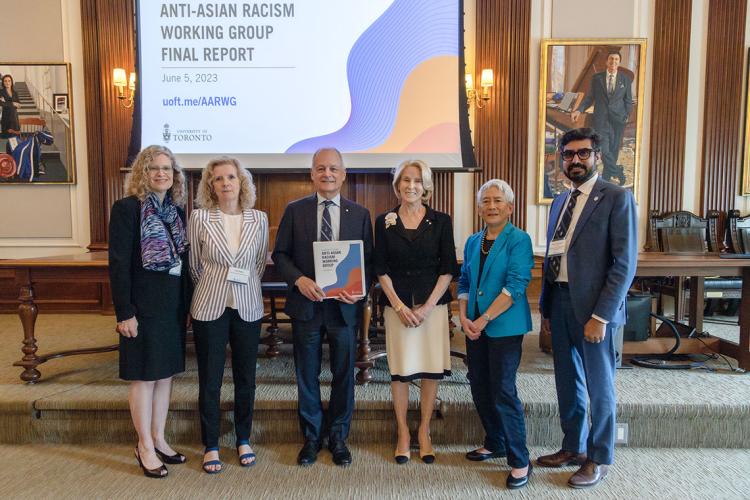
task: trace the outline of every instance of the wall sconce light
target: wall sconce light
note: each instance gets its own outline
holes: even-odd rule
[[[135,87],[136,73],[131,72],[128,79],[125,69],[119,68],[114,68],[113,73],[113,84],[117,90],[117,97],[120,101],[122,106],[126,108],[130,108],[133,106]],[[128,87],[129,91],[126,96],[125,87]]]
[[[476,105],[477,109],[481,109],[490,98],[489,90],[494,84],[494,75],[492,69],[483,69],[481,73],[480,80],[481,93],[476,90],[474,86],[473,75],[469,73],[465,74],[467,102],[470,107],[473,102]]]

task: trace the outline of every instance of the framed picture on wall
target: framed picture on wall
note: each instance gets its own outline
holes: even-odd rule
[[[559,152],[560,140],[564,133],[574,128],[589,127],[595,129],[602,139],[600,146],[601,160],[597,163],[598,172],[604,179],[632,190],[637,200],[639,177],[639,164],[642,130],[643,94],[645,75],[646,39],[560,39],[542,41],[541,48],[538,138],[538,203],[549,204],[556,195],[569,188],[569,182],[562,170],[562,163]]]
[[[68,94],[61,94],[57,93],[53,95],[53,105],[55,112],[63,114],[67,114],[69,107],[69,99]]]
[[[44,63],[0,62],[0,72],[2,84],[0,91],[2,114],[0,118],[0,186],[14,184],[71,184],[76,182],[74,130],[73,114],[71,107],[71,76],[70,65],[66,63]]]

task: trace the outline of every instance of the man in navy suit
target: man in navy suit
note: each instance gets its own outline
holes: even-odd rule
[[[370,283],[370,268],[372,249],[372,228],[369,210],[342,197],[340,193],[346,174],[341,155],[337,149],[325,148],[314,153],[311,170],[311,177],[316,190],[316,194],[291,202],[287,207],[280,222],[272,258],[278,270],[289,286],[285,310],[292,320],[294,354],[299,403],[299,419],[305,442],[298,456],[299,465],[310,465],[315,462],[323,439],[327,437],[333,460],[337,465],[350,465],[352,458],[345,441],[348,435],[354,406],[354,368],[356,339],[355,330],[360,312],[359,301],[344,291],[335,299],[323,300],[324,292],[314,281],[315,273],[313,250],[313,241],[362,240],[366,270],[365,291]],[[322,408],[319,378],[321,369],[322,339],[324,332],[328,339],[332,377],[331,394],[326,420]]]
[[[632,90],[632,79],[622,71],[618,71],[621,60],[620,52],[610,51],[607,58],[607,70],[597,73],[592,77],[589,90],[576,111],[570,114],[575,123],[578,119],[581,112],[594,104],[592,126],[600,136],[600,146],[604,169],[602,175],[605,180],[617,179],[620,185],[624,185],[625,179],[622,167],[617,165],[624,130],[633,107]]]
[[[591,128],[580,128],[566,132],[560,140],[564,174],[572,181],[573,188],[557,196],[552,203],[547,234],[547,248],[543,272],[544,276],[540,306],[543,333],[551,333],[556,385],[561,424],[564,436],[559,452],[537,458],[538,465],[549,467],[580,465],[579,469],[569,480],[568,484],[576,489],[595,486],[606,476],[613,459],[615,431],[615,357],[614,332],[626,319],[625,298],[634,276],[637,262],[637,219],[635,201],[629,191],[598,178],[595,166],[600,156],[599,136]],[[591,423],[589,427],[589,400]]]

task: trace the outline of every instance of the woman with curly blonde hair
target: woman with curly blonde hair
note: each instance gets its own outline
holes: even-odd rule
[[[120,378],[130,381],[128,400],[132,417],[139,439],[134,453],[146,477],[162,478],[168,473],[164,463],[177,464],[186,462],[185,456],[174,451],[165,440],[164,432],[169,406],[172,376],[185,370],[185,335],[188,299],[187,252],[188,248],[185,215],[181,207],[185,202],[184,177],[170,150],[161,146],[149,146],[139,153],[126,180],[126,192],[129,196],[115,202],[112,208],[109,229],[109,266],[112,295],[117,318],[116,330],[120,335]]]
[[[232,373],[234,384],[234,418],[237,450],[241,467],[255,465],[255,454],[250,443],[255,391],[255,371],[262,317],[264,313],[261,280],[265,267],[268,245],[268,221],[265,213],[252,208],[255,202],[255,188],[250,174],[235,158],[219,157],[209,162],[203,170],[196,201],[201,208],[192,212],[188,232],[191,249],[190,270],[196,288],[191,308],[199,375],[199,406],[202,439],[204,447],[203,470],[210,474],[221,472],[224,464],[219,460],[220,396],[224,372],[226,345],[230,344],[232,355]]]

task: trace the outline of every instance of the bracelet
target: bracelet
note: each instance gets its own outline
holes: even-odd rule
[[[403,302],[395,307],[393,307],[394,311],[398,313],[404,308]]]
[[[491,322],[492,320],[491,316],[487,313],[485,312],[482,316],[487,322]]]

